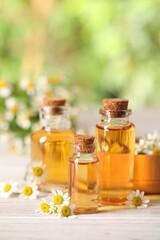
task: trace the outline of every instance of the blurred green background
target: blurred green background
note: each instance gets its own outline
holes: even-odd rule
[[[84,89],[81,100],[90,103],[96,103],[101,101],[105,97],[124,97],[130,99],[130,106],[136,108],[143,106],[154,106],[159,105],[160,99],[160,0],[113,0],[109,1],[105,0],[47,0],[43,1],[37,0],[0,0],[0,78],[12,81],[17,81],[23,76],[28,76],[36,81],[41,74],[51,75],[56,72],[60,72],[65,74],[69,80],[70,85],[77,84]]]

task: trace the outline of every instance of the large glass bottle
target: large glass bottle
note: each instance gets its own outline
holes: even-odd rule
[[[98,159],[94,153],[95,149],[94,142],[94,137],[89,136],[77,135],[75,138],[75,151],[72,157],[70,157],[69,162],[69,194],[71,198],[71,203],[75,204],[76,206],[74,212],[78,214],[79,213],[83,214],[88,213],[96,213],[98,210],[98,167],[99,163]]]
[[[100,164],[99,169],[99,199],[100,203],[105,204],[122,204],[126,201],[126,196],[131,192],[133,185],[133,176],[134,156],[135,134],[135,128],[133,123],[129,122],[129,115],[131,114],[131,110],[128,110],[128,100],[120,99],[103,99],[103,108],[99,110],[102,117],[100,122],[96,126],[96,149],[97,155],[99,159]]]
[[[63,188],[61,189],[67,188],[68,180],[68,161],[69,157],[73,154],[73,150],[71,144],[73,141],[75,134],[70,128],[69,111],[69,107],[65,105],[65,99],[54,98],[56,99],[45,99],[43,104],[40,108],[40,116],[41,124],[42,128],[39,130],[32,133],[31,138],[31,161],[41,161],[45,164],[46,168],[46,178],[43,184],[40,185],[41,190],[45,191],[49,191],[53,188]]]

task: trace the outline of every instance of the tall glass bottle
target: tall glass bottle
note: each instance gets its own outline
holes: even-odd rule
[[[44,191],[49,191],[53,188],[63,188],[61,189],[67,188],[68,180],[68,158],[73,154],[73,150],[71,144],[73,141],[75,134],[70,128],[69,111],[69,107],[65,105],[65,100],[58,98],[49,99],[45,99],[43,104],[40,108],[40,116],[41,124],[42,128],[39,130],[32,133],[31,138],[31,161],[41,161],[45,164],[46,168],[46,178],[43,184],[40,185],[40,188]]]
[[[98,209],[98,167],[99,163],[98,159],[94,153],[95,149],[94,143],[94,137],[89,136],[77,135],[75,138],[75,152],[71,158],[70,156],[69,163],[69,194],[71,198],[71,203],[75,204],[76,206],[74,212],[78,214],[79,213],[85,214],[86,213],[96,213]]]
[[[135,134],[135,128],[133,123],[129,122],[129,117],[131,113],[131,110],[128,110],[128,100],[122,99],[103,99],[103,108],[99,110],[102,116],[101,120],[96,126],[96,151],[100,162],[99,171],[99,199],[100,203],[105,204],[122,204],[126,201],[126,196],[131,192],[133,185],[133,176],[134,156]]]

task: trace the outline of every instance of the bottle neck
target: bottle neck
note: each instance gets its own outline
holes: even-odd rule
[[[94,158],[95,157],[95,153],[94,152],[90,153],[89,153],[75,152],[76,155],[82,160],[86,161]]]
[[[101,124],[109,126],[118,126],[122,127],[130,124],[129,119],[130,114],[131,116],[132,111],[130,109],[126,110],[112,110],[100,109],[99,112],[100,113],[102,117],[101,118]]]
[[[42,110],[44,109],[41,109],[40,112],[40,120],[42,128],[43,128],[47,131],[59,130],[68,129],[72,126],[71,125],[69,117],[68,111],[66,111],[63,113],[57,114],[56,112],[55,114],[51,113],[47,113]]]
[[[129,117],[127,116],[128,117],[119,118],[115,118],[107,117],[103,115],[102,115],[101,119],[101,123],[112,126],[124,126],[129,124],[130,123],[129,121]]]

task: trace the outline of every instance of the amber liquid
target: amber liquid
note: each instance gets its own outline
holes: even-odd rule
[[[49,191],[54,188],[63,188],[61,189],[67,188],[68,180],[68,161],[69,157],[73,154],[73,150],[71,146],[72,141],[73,143],[74,135],[75,135],[73,131],[69,129],[65,130],[45,131],[47,130],[42,129],[41,130],[34,132],[31,136],[31,157],[32,161],[37,160],[39,160],[43,162],[46,166],[46,179],[44,183],[45,184],[40,185],[41,190],[45,191]]]
[[[96,125],[96,140],[97,144],[96,149],[97,154],[100,163],[99,168],[99,202],[103,204],[114,204],[119,205],[123,204],[126,200],[126,196],[129,195],[133,187],[133,176],[134,154],[135,132],[134,124],[128,124],[130,125],[119,127],[110,127],[106,128],[102,126]]]
[[[92,213],[96,213],[98,209],[98,181],[97,183],[98,177],[98,161],[97,159],[87,160],[84,161],[77,158],[70,158],[69,165],[69,194],[71,197],[71,203],[75,204],[77,208],[73,211],[77,214],[83,214],[88,213],[86,214]]]
[[[160,155],[147,155],[139,154],[135,156],[135,160],[134,177],[134,188],[135,190],[138,189],[148,194],[160,194]]]

